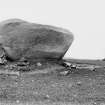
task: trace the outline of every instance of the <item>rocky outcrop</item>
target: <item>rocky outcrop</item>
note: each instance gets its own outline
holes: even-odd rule
[[[53,59],[61,59],[65,54],[68,49],[72,43],[73,41],[73,34],[67,30],[60,28],[47,25],[43,25],[39,24],[31,23],[18,19],[9,19],[11,20],[7,20],[0,23],[0,43],[1,45],[4,49],[6,53],[6,56],[13,60],[19,60],[24,58],[27,59],[48,59],[46,58]]]

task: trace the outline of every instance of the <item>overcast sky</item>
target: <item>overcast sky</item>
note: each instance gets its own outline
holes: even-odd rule
[[[26,20],[32,22],[51,25],[57,26],[68,29],[69,30],[73,33],[75,38],[73,43],[72,45],[67,52],[65,57],[79,58],[84,59],[100,59],[105,58],[105,0],[0,0],[0,21],[12,18],[18,18]]]

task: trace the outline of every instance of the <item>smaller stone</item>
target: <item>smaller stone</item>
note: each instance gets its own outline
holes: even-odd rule
[[[16,100],[16,103],[20,103],[20,101],[18,100]]]
[[[0,64],[4,64],[3,65],[7,63],[7,60],[3,58],[0,58]]]
[[[77,85],[81,86],[79,85],[82,85],[82,83],[83,82],[79,81],[78,80]]]
[[[41,66],[43,65],[39,62],[37,62],[36,64],[37,66]]]
[[[60,72],[60,74],[65,76],[70,72],[68,71],[64,71]]]
[[[72,64],[68,62],[63,62],[62,66],[67,67],[71,67]]]
[[[34,82],[34,80],[30,80],[33,82]]]
[[[45,96],[48,98],[50,98],[50,96],[48,95]]]
[[[3,49],[1,45],[0,46],[0,64],[6,64],[7,62],[4,49]]]

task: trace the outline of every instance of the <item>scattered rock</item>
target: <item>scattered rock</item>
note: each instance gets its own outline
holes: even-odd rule
[[[39,62],[37,62],[36,64],[37,66],[41,66],[43,65]]]
[[[81,81],[77,81],[77,85],[80,86],[82,85],[82,82]]]
[[[43,25],[39,24],[31,23],[18,19],[9,19],[11,20],[4,21],[0,23],[0,43],[4,49],[6,53],[7,57],[8,58],[12,60],[19,60],[23,58],[30,60],[35,59],[40,59],[38,58],[44,59],[42,58],[57,59],[61,59],[65,54],[68,49],[72,43],[73,41],[73,34],[70,32],[64,29],[47,25]]]
[[[60,75],[66,76],[67,74],[68,76],[69,70],[65,70],[65,71],[60,72]]]

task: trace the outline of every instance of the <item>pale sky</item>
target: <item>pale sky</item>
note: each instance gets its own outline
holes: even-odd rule
[[[69,30],[73,33],[75,38],[73,43],[72,45],[67,52],[65,57],[79,58],[84,59],[100,59],[105,58],[105,0],[0,0],[0,21],[1,21],[12,18],[16,18],[23,19],[27,21],[43,24],[52,25],[68,29]]]

